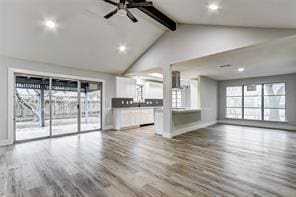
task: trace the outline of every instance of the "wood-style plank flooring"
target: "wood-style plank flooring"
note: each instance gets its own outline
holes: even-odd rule
[[[36,141],[0,148],[0,196],[35,196],[39,197],[54,196],[112,196],[116,197],[125,196],[170,196],[174,197],[189,196],[285,196],[296,197],[296,132],[283,131],[226,125],[218,125],[182,135],[170,140],[153,135],[153,126],[117,132],[113,131],[88,133],[80,135]]]

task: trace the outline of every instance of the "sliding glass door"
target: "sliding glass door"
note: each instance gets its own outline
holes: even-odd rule
[[[50,94],[49,96],[50,79],[45,77],[25,76],[16,76],[15,97],[15,124],[16,136],[15,134],[16,141],[21,141],[46,137],[50,136],[50,128],[49,124],[50,116]]]
[[[101,101],[102,87],[101,83],[89,82],[85,81],[81,81],[81,89],[80,93],[81,97],[81,116],[80,123],[81,127],[80,128],[82,132],[94,130],[100,130],[101,128]]]
[[[51,106],[52,122],[51,120],[52,126],[52,134],[53,136],[69,134],[78,132],[78,118],[79,110],[78,112],[79,107],[78,90],[78,81],[73,81],[61,79],[52,79],[51,96]]]
[[[56,78],[22,75],[18,75],[14,78],[16,79],[15,94],[15,140],[20,141],[72,134],[83,132],[98,130],[102,130],[102,83],[86,81],[61,79]]]

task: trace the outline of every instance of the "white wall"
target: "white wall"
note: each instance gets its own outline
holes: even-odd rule
[[[250,28],[217,26],[195,25],[180,25],[177,30],[178,31],[172,32],[168,31],[127,70],[125,74],[133,73],[167,65],[171,65],[183,61],[205,56],[227,51],[235,49],[265,42],[275,39],[291,36],[296,34],[296,30],[278,29]]]
[[[112,75],[95,72],[80,70],[66,67],[35,62],[0,56],[0,113],[1,111],[0,120],[0,142],[7,140],[8,136],[8,95],[7,97],[8,91],[8,68],[14,68],[27,70],[31,70],[39,72],[44,72],[75,76],[87,78],[91,78],[105,80],[105,92],[103,92],[104,101],[105,105],[104,114],[103,114],[105,121],[105,128],[111,127],[112,123],[111,104],[111,98],[115,96],[115,76]]]
[[[202,112],[202,122],[215,122],[217,121],[218,113],[218,83],[217,81],[204,76],[200,76],[199,80],[200,102],[200,107],[204,109]]]
[[[292,74],[288,75],[284,75],[267,77],[254,78],[235,80],[219,81],[219,121],[222,122],[227,123],[244,125],[253,126],[257,126],[275,128],[292,129],[296,129],[296,74]],[[231,120],[225,118],[226,110],[226,87],[231,86],[248,84],[265,83],[271,83],[274,82],[286,82],[286,114],[288,123],[263,122],[261,121],[237,120]]]
[[[197,100],[199,100],[198,93],[198,81],[196,80],[190,80],[190,107],[192,108],[196,108],[200,107],[198,105],[199,101]]]

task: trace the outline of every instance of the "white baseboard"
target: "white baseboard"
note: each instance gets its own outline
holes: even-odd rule
[[[171,134],[170,135],[169,137],[172,138],[179,135],[189,132],[197,130],[203,128],[217,124],[217,121],[213,121],[211,122],[207,122],[191,126],[176,130]]]
[[[263,128],[277,129],[288,130],[296,131],[296,126],[290,125],[283,123],[265,122],[256,122],[250,121],[232,120],[218,120],[218,123],[227,124],[243,126],[247,126]]]
[[[14,144],[9,140],[0,140],[0,146],[5,146]]]
[[[112,130],[113,128],[113,126],[111,125],[105,125],[103,129],[104,130]]]

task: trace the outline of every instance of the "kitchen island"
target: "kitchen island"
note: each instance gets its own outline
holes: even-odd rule
[[[208,126],[209,125],[205,125],[202,119],[202,115],[203,111],[208,109],[196,108],[172,109],[172,131],[164,131],[163,122],[163,108],[157,108],[154,111],[155,134],[160,135],[166,137],[171,138],[180,134],[192,131]]]

